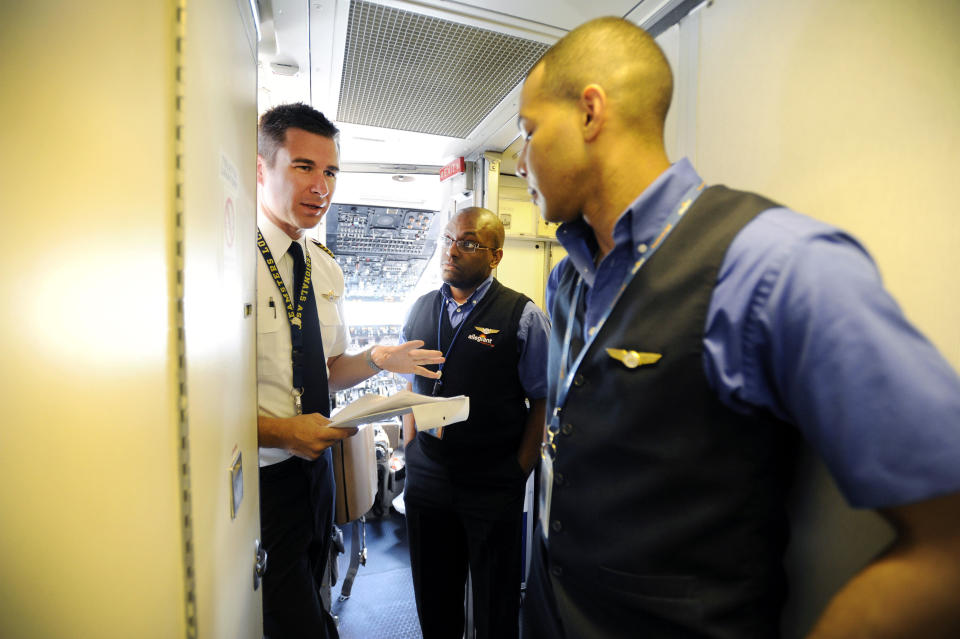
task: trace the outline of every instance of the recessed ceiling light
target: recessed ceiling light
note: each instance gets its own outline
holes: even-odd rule
[[[395,181],[399,182],[406,183],[414,181],[414,177],[409,175],[393,175],[392,178]]]
[[[299,70],[299,66],[295,61],[289,60],[285,60],[281,61],[274,61],[269,64],[273,73],[277,75],[288,76],[294,76],[298,74]]]

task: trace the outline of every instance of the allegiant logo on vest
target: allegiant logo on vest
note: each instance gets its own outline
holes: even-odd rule
[[[491,334],[495,334],[501,331],[498,329],[493,329],[476,326],[473,328],[481,334],[472,334],[468,335],[467,338],[492,347],[494,346],[493,340],[486,335]]]

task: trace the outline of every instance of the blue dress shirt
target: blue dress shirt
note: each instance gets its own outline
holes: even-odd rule
[[[880,507],[912,502],[960,490],[960,379],[947,361],[908,321],[882,284],[878,271],[864,248],[849,234],[783,207],[764,211],[741,230],[728,249],[711,299],[704,331],[704,373],[722,403],[743,414],[767,412],[796,425],[824,459],[850,504],[860,507]],[[547,285],[547,306],[550,310],[560,271],[569,260],[585,280],[584,340],[614,299],[630,267],[653,240],[685,192],[702,180],[686,159],[675,164],[643,192],[618,219],[614,228],[615,248],[594,267],[596,242],[591,229],[583,220],[561,225],[556,236],[569,254],[552,272]]]

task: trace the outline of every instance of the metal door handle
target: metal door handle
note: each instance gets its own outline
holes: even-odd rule
[[[254,590],[258,589],[267,567],[267,562],[268,558],[266,550],[262,546],[260,540],[256,538],[255,543],[255,556],[254,575],[253,582]]]

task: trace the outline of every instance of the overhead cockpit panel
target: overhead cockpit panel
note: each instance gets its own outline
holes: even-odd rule
[[[433,228],[437,215],[436,211],[387,207],[379,207],[344,204],[334,204],[328,213],[326,243],[333,252],[344,273],[346,294],[351,299],[394,301],[404,299],[417,283],[435,249],[438,230]]]

